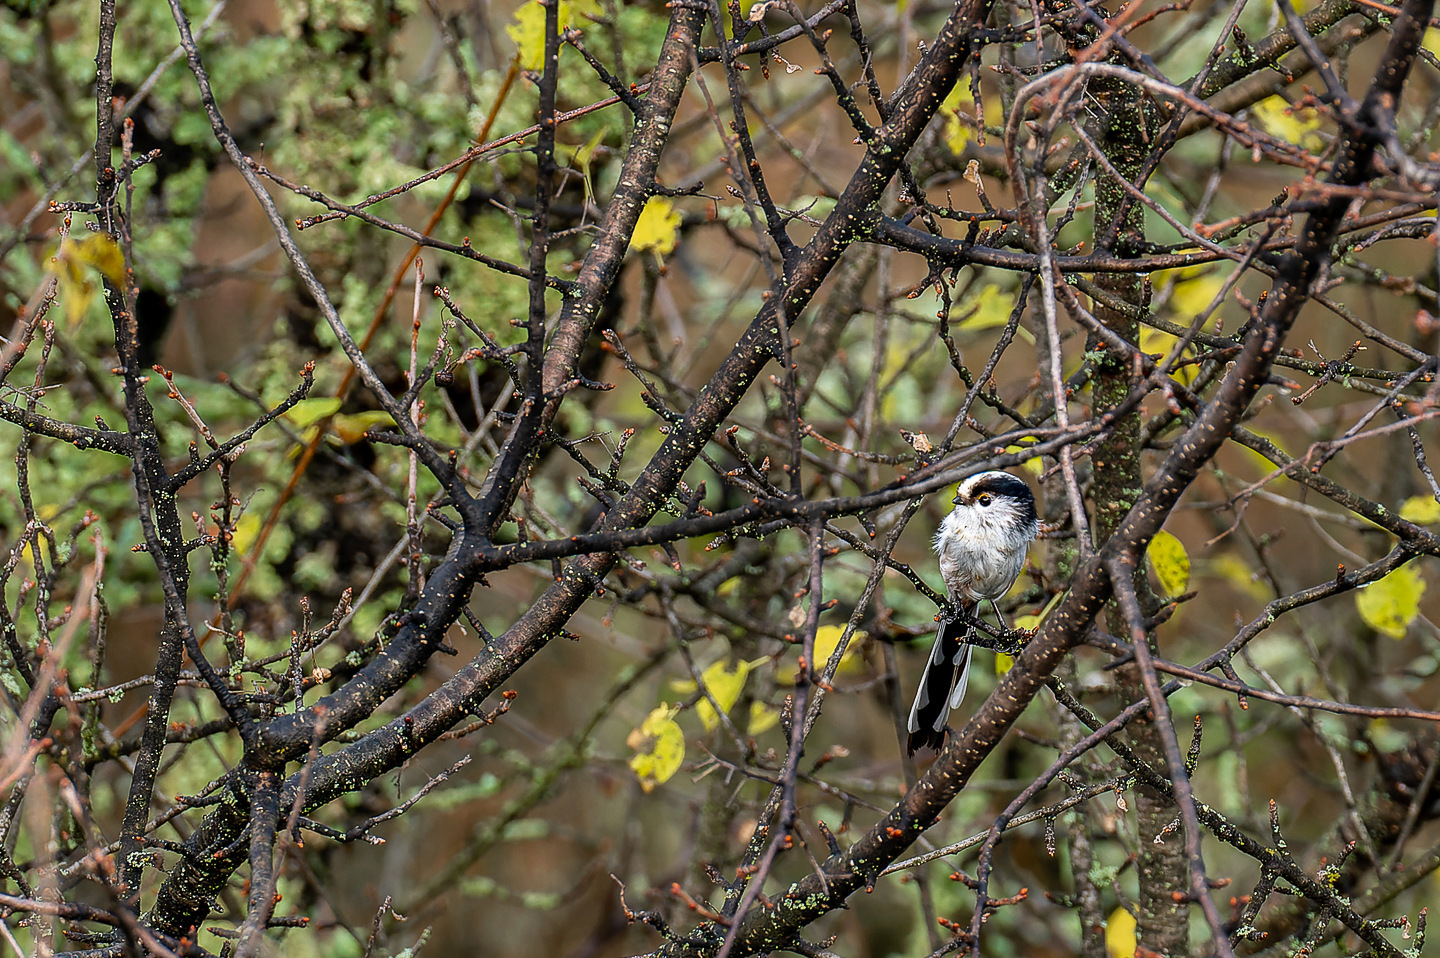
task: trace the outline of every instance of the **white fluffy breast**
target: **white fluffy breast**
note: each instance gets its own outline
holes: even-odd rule
[[[946,586],[952,597],[975,600],[999,598],[1007,592],[1023,568],[1029,543],[1036,535],[1033,521],[1027,521],[1013,503],[1002,498],[985,507],[975,503],[962,503],[946,516],[935,536],[934,545]]]

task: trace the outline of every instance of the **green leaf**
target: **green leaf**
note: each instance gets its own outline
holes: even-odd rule
[[[1410,624],[1418,617],[1420,600],[1427,587],[1418,568],[1413,563],[1398,568],[1379,580],[1368,585],[1356,593],[1355,601],[1358,612],[1367,625],[1378,632],[1396,639],[1403,639]]]
[[[662,704],[647,715],[639,727],[633,730],[627,738],[627,744],[635,753],[627,763],[635,773],[643,791],[648,792],[671,778],[683,763],[685,748],[683,732],[674,719],[679,709]]]
[[[394,425],[394,421],[390,414],[382,410],[371,410],[358,413],[337,415],[332,419],[330,431],[348,445],[353,444],[361,440],[370,428],[382,425]]]
[[[1412,740],[1410,733],[1402,727],[1398,727],[1384,719],[1375,719],[1368,722],[1367,736],[1374,745],[1376,750],[1381,753],[1391,753],[1410,748]]]
[[[1158,581],[1166,596],[1173,597],[1183,594],[1188,587],[1191,570],[1191,562],[1182,543],[1173,535],[1163,530],[1157,533],[1147,549],[1147,557]]]
[[[302,400],[285,413],[286,417],[298,427],[303,429],[313,425],[326,418],[335,414],[340,409],[342,402],[338,397],[318,397]]]

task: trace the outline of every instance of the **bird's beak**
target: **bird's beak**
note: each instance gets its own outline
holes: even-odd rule
[[[957,505],[961,504],[962,500],[960,496],[957,495],[953,500],[952,498],[952,504]]]

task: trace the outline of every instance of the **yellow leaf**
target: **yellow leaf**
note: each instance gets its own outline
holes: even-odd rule
[[[1398,639],[1404,639],[1408,626],[1419,616],[1419,603],[1427,587],[1418,568],[1413,563],[1401,567],[1358,591],[1355,598],[1357,610],[1366,624],[1379,633]]]
[[[506,26],[506,32],[516,44],[520,55],[520,67],[525,70],[540,70],[543,65],[545,45],[545,6],[539,2],[525,3],[517,10],[511,23]],[[599,15],[600,9],[597,0],[560,0],[558,15],[558,27],[562,33],[582,15]]]
[[[988,284],[982,288],[978,296],[978,309],[962,323],[966,331],[973,331],[1004,327],[1008,322],[1014,306],[1014,294],[997,284]],[[1033,344],[1034,336],[1021,325],[1017,330],[1017,336]]]
[[[1013,296],[997,284],[987,284],[981,290],[978,297],[978,307],[975,313],[964,322],[967,329],[982,329],[1002,327],[1008,323],[1014,304]]]
[[[96,285],[91,276],[91,269],[99,273],[117,287],[123,285],[125,272],[123,251],[109,234],[92,233],[76,238],[67,236],[51,256],[47,271],[55,275],[61,298],[64,302],[67,322],[72,330],[83,319],[96,293]]]
[[[1324,140],[1316,133],[1322,125],[1317,111],[1310,107],[1294,108],[1282,97],[1274,95],[1251,106],[1251,113],[1263,128],[1272,135],[1311,152],[1317,152],[1324,148]]]
[[[954,110],[966,105],[973,105],[973,98],[971,94],[970,84],[966,82],[958,82],[951,90],[942,103],[943,108]]]
[[[394,425],[394,420],[388,413],[381,410],[372,410],[359,413],[336,415],[331,422],[331,431],[347,445],[353,444],[363,439],[367,430],[378,425]]]
[[[1400,511],[1401,518],[1414,523],[1426,525],[1435,523],[1440,520],[1440,504],[1431,496],[1415,496],[1407,499],[1403,504]]]
[[[747,728],[747,734],[751,736],[757,736],[779,724],[779,715],[776,708],[759,701],[752,701],[751,705],[749,722]]]
[[[298,427],[302,429],[313,425],[326,418],[335,414],[341,408],[341,399],[334,397],[321,397],[302,400],[285,413],[286,417]]]
[[[942,103],[940,111],[945,123],[943,134],[944,139],[951,152],[958,156],[962,155],[965,147],[970,139],[970,128],[961,118],[962,106],[973,103],[968,83],[961,83],[956,85]]]
[[[637,221],[630,243],[632,249],[652,252],[662,258],[673,252],[677,243],[682,216],[668,198],[657,196],[650,198]]]
[[[1044,616],[1061,596],[1057,595],[1046,609],[1040,613],[1016,617],[1013,621],[1014,628],[1032,632],[1038,628]],[[1007,673],[1013,666],[1016,657],[1005,653],[997,653],[994,658],[994,671],[997,676],[1001,676]]]
[[[945,123],[943,136],[946,144],[955,156],[961,156],[970,138],[969,128],[960,118],[960,110],[941,110]]]
[[[1017,616],[1013,621],[1014,628],[1024,630],[1032,633],[1038,630],[1044,619],[1064,596],[1064,591],[1053,596],[1047,604],[1039,613]],[[998,652],[995,657],[995,672],[997,676],[1006,674],[1013,665],[1015,660],[1013,656]]]
[[[1139,344],[1141,352],[1166,358],[1177,341],[1175,337],[1164,331],[1145,326],[1141,331]],[[1185,385],[1189,385],[1193,382],[1198,370],[1195,364],[1187,363],[1174,369],[1173,374],[1175,380]],[[1193,352],[1188,348],[1181,353],[1182,359]]]
[[[1218,272],[1207,272],[1198,271],[1193,275],[1183,278],[1176,283],[1170,298],[1170,303],[1179,323],[1187,325],[1210,305],[1224,284],[1224,277]],[[1209,326],[1213,322],[1213,318],[1205,324]]]
[[[1435,55],[1440,56],[1440,29],[1430,28],[1425,32],[1422,44],[1425,48]]]
[[[638,728],[634,729],[627,738],[627,744],[635,753],[629,760],[629,766],[635,773],[643,791],[647,792],[671,778],[683,763],[685,747],[683,732],[673,718],[679,710],[663,704],[650,712]]]
[[[818,627],[814,645],[814,660],[813,667],[818,671],[824,668],[837,647],[846,627],[837,624]],[[852,635],[836,671],[855,671],[858,667],[857,650],[861,641],[865,639],[866,633],[857,630]]]
[[[1157,533],[1147,549],[1147,556],[1158,581],[1166,596],[1173,597],[1183,594],[1188,587],[1191,570],[1191,562],[1182,543],[1173,535],[1163,530]]]
[[[593,185],[591,178],[591,164],[599,147],[609,132],[608,128],[601,127],[585,145],[569,149],[569,161],[571,166],[581,171],[584,185],[586,200],[594,201]]]
[[[1255,571],[1236,555],[1228,553],[1210,560],[1208,567],[1210,574],[1218,576],[1230,582],[1234,587],[1258,601],[1263,601],[1272,596],[1257,576]]]
[[[79,240],[69,236],[61,248],[70,247],[75,260],[98,271],[115,286],[123,285],[125,273],[124,256],[119,246],[111,236],[101,233],[92,233],[82,236]]]
[[[1032,633],[1038,629],[1046,616],[1056,607],[1066,594],[1062,591],[1054,595],[1039,613],[1019,616],[1014,619],[1014,628],[1023,629]]]
[[[1038,441],[1033,437],[1027,436],[1021,438],[1017,444],[1007,446],[1005,450],[1008,453],[1021,453]],[[1023,463],[1023,468],[1039,479],[1044,469],[1043,461],[1037,457],[1028,460]]]
[[[1135,918],[1122,907],[1117,907],[1110,915],[1106,923],[1105,934],[1106,947],[1108,958],[1135,958],[1137,942]]]
[[[506,32],[515,43],[518,49],[521,69],[536,70],[542,66],[545,46],[545,8],[537,3],[526,3],[517,10],[511,23],[506,26]]]
[[[724,660],[720,660],[707,667],[702,674],[704,685],[709,694],[727,715],[739,697],[751,667],[751,663],[737,662],[732,665]],[[709,698],[701,698],[696,706],[696,711],[706,731],[712,731],[721,723]]]
[[[230,544],[233,553],[243,556],[248,556],[252,547],[257,540],[262,526],[262,519],[257,513],[247,512],[241,516],[235,525]]]
[[[1240,446],[1239,451],[1242,458],[1248,460],[1261,471],[1257,475],[1268,475],[1276,470],[1276,465],[1259,452],[1247,446]],[[1283,452],[1287,447],[1287,441],[1275,433],[1267,431],[1257,427],[1250,430],[1253,434],[1267,441]]]
[[[595,153],[609,132],[608,128],[601,127],[591,138],[588,142],[580,146],[566,147],[562,146],[561,150],[568,154],[569,162],[572,166],[587,171],[594,158]]]

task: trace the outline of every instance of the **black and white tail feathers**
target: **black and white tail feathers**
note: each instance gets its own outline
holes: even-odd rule
[[[978,611],[978,602],[966,602],[961,604],[956,617],[942,621],[939,632],[919,684],[908,722],[907,752],[912,755],[920,748],[940,749],[944,743],[949,712],[960,705],[965,693],[970,669],[972,647],[969,643],[973,630],[970,620]]]

